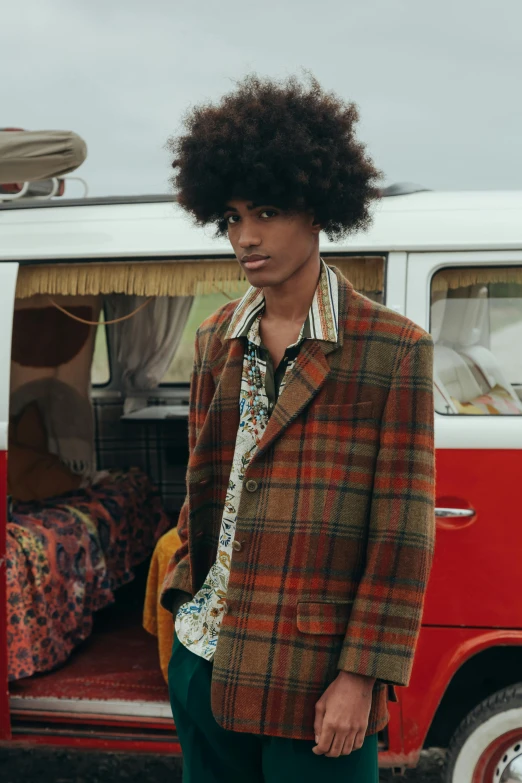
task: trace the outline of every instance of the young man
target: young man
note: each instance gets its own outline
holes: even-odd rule
[[[187,498],[180,514],[179,531],[183,544],[173,558],[163,586],[162,605],[174,612],[176,634],[169,669],[169,687],[173,714],[183,750],[185,783],[315,781],[324,774],[330,782],[377,783],[377,734],[388,722],[387,699],[394,696],[393,685],[408,685],[432,554],[434,523],[432,339],[409,320],[355,292],[349,281],[322,261],[319,252],[319,232],[337,238],[367,225],[378,172],[354,137],[357,109],[322,90],[315,80],[304,86],[293,78],[283,83],[249,77],[218,104],[195,108],[186,119],[186,134],[172,141],[179,202],[203,225],[215,224],[228,238],[251,287],[241,301],[225,305],[203,323],[197,333],[190,402]]]

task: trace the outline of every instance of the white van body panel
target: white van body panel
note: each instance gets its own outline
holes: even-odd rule
[[[386,198],[375,204],[373,225],[368,232],[355,234],[340,242],[331,242],[324,236],[320,247],[323,253],[387,253],[386,305],[429,330],[429,292],[431,277],[441,266],[456,265],[522,264],[522,192],[427,192]],[[87,201],[73,206],[52,202],[41,208],[0,208],[0,260],[44,262],[71,259],[149,258],[168,257],[176,258],[232,256],[227,237],[215,238],[213,227],[198,228],[175,202],[94,204]],[[438,448],[460,448],[464,442],[472,448],[513,448],[520,434],[509,418],[484,419],[479,423],[474,419],[436,414],[436,440]],[[0,349],[8,367],[14,291],[17,264],[1,264],[0,269],[6,269],[2,287],[4,329]],[[0,391],[0,420],[6,440],[8,380],[4,377]]]
[[[480,449],[485,450],[508,449],[520,449],[522,444],[522,421],[518,421],[519,417],[507,416],[470,416],[470,417],[440,414],[435,412],[435,443],[436,449],[452,449],[463,450]]]
[[[232,255],[227,238],[214,238],[214,228],[198,228],[175,202],[108,204],[89,204],[88,200],[83,204],[72,206],[51,202],[42,208],[0,208],[0,260],[42,260],[95,258]],[[331,242],[324,236],[321,246],[322,252],[341,253],[407,251],[498,249],[522,248],[522,192],[427,192],[385,198],[375,204],[373,226],[365,233],[360,232],[339,242]]]

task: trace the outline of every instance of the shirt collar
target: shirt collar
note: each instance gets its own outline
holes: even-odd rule
[[[311,306],[302,328],[298,341],[305,339],[317,339],[336,343],[338,339],[338,281],[335,273],[321,258],[321,273]],[[263,289],[250,287],[237,306],[232,316],[229,326],[225,335],[225,339],[230,339],[247,336],[253,323],[258,315],[264,310],[265,300]]]

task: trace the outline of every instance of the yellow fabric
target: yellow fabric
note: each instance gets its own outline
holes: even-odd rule
[[[221,292],[237,297],[246,291],[248,287],[244,272],[235,258],[221,258],[213,259],[166,259],[162,261],[119,262],[27,265],[20,268],[17,282],[16,297],[21,300],[38,294],[80,296],[118,293],[142,296],[189,296]],[[379,256],[344,257],[334,256],[324,257],[329,265],[337,266],[343,274],[349,278],[356,290],[364,292],[382,291],[384,284],[384,258]]]
[[[478,397],[467,402],[461,402],[457,399],[453,397],[451,398],[459,414],[484,414],[497,415],[501,414],[514,415],[521,415],[521,411],[507,390],[501,386],[497,384],[494,388]]]
[[[154,550],[148,575],[144,605],[143,622],[143,627],[151,634],[158,637],[158,643],[160,666],[166,682],[168,682],[168,666],[173,642],[174,622],[172,614],[160,605],[161,588],[169,561],[181,544],[177,529],[173,528],[162,536],[158,541]]]
[[[522,284],[522,268],[518,267],[488,267],[482,264],[472,267],[461,267],[441,270],[435,274],[432,280],[431,287],[432,293],[439,291],[445,291],[479,284],[484,285],[495,283],[511,283]]]

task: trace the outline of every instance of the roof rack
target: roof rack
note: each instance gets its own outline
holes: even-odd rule
[[[141,204],[163,202],[173,202],[177,200],[176,195],[160,194],[146,194],[135,196],[116,196],[94,197],[54,200],[48,201],[38,200],[18,201],[6,203],[0,203],[0,211],[5,210],[44,208],[57,208],[83,206],[93,206],[123,204]]]
[[[432,189],[423,186],[415,183],[401,182],[399,183],[394,183],[381,190],[381,197],[387,197],[407,195],[420,192],[431,191]]]
[[[71,181],[78,181],[84,186],[84,195],[79,198],[86,199],[88,192],[88,186],[85,180],[79,177],[68,177],[54,177],[37,181],[24,181],[20,190],[16,190],[3,192],[0,187],[0,204],[5,203],[11,203],[29,199],[36,202],[49,201],[56,196],[61,196],[64,191],[65,184]]]

